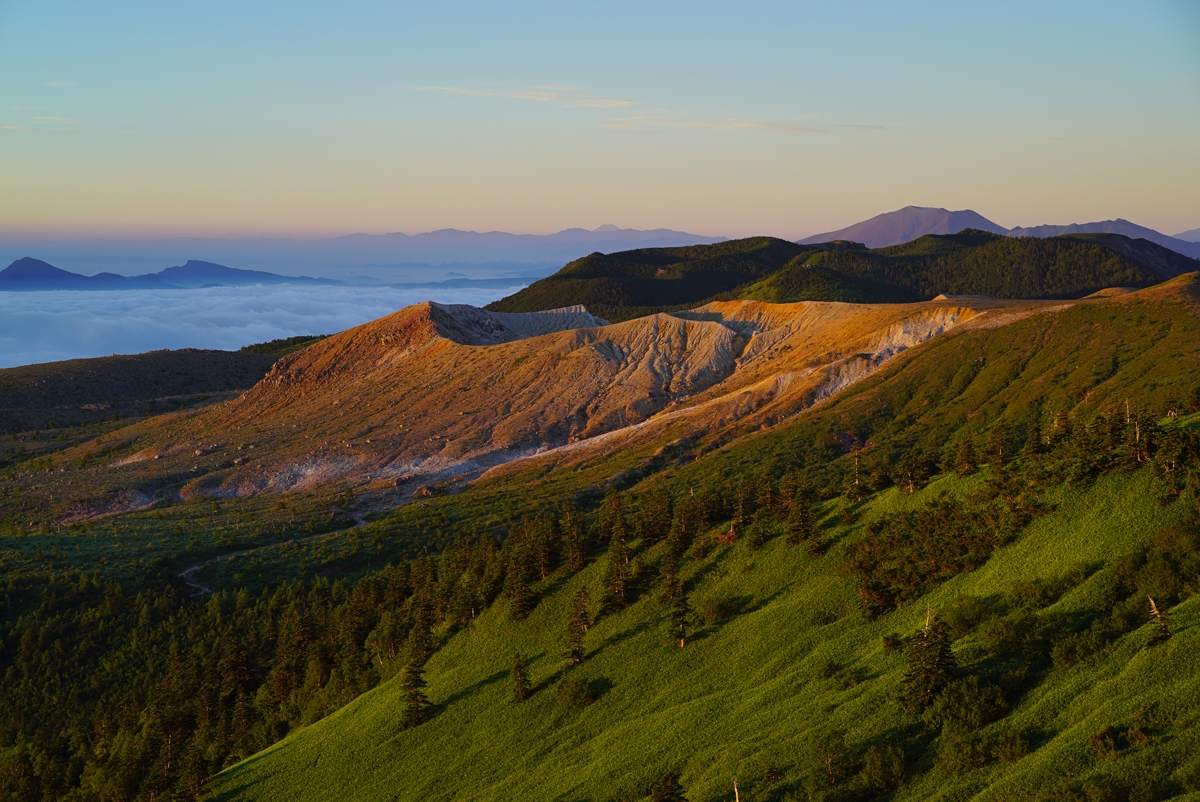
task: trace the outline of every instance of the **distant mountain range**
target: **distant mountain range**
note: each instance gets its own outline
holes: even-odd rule
[[[1190,242],[1200,242],[1200,228],[1194,229],[1176,234],[1174,238]]]
[[[605,225],[592,231],[575,227],[547,235],[465,231],[448,229],[413,235],[398,233],[378,235],[360,234],[317,240],[266,237],[236,239],[176,238],[151,241],[65,240],[0,240],[0,264],[31,254],[78,273],[148,273],[163,264],[176,264],[188,258],[285,275],[303,274],[353,283],[396,283],[441,281],[450,270],[466,278],[483,279],[550,274],[569,261],[594,252],[610,253],[638,248],[667,247],[718,242],[725,239],[666,229],[641,230]]]
[[[1068,234],[1117,234],[1134,239],[1144,239],[1192,258],[1200,258],[1200,242],[1190,241],[1185,237],[1194,236],[1200,240],[1200,229],[1172,237],[1122,219],[1082,224],[1052,225],[1007,229],[970,210],[952,211],[940,208],[909,206],[893,212],[882,214],[843,229],[816,235],[799,240],[799,244],[815,244],[841,240],[861,243],[872,249],[903,244],[928,234],[955,234],[968,228],[1017,237],[1034,237],[1043,238]]]
[[[0,291],[73,290],[190,289],[217,286],[239,286],[289,284],[311,284],[336,285],[342,282],[304,276],[290,277],[259,271],[237,269],[202,261],[190,260],[183,265],[167,268],[156,273],[127,277],[112,273],[103,273],[87,276],[63,270],[38,259],[27,257],[16,260],[0,273]]]
[[[238,269],[203,261],[190,260],[181,266],[170,267],[155,273],[127,277],[111,273],[104,273],[88,276],[63,270],[41,260],[26,257],[17,260],[0,272],[0,291],[88,290],[193,289],[220,286],[242,286],[291,284],[345,286],[346,282],[305,276],[286,276],[262,271]],[[510,287],[536,280],[538,276],[520,276],[508,278],[474,279],[455,277],[441,282],[422,282],[389,285],[403,287]]]

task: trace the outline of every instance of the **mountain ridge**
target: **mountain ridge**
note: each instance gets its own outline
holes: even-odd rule
[[[884,213],[842,229],[796,240],[798,244],[820,244],[838,240],[861,242],[871,249],[903,244],[930,234],[942,235],[955,234],[967,229],[981,230],[1009,236],[1046,238],[1070,234],[1118,234],[1134,239],[1144,239],[1192,258],[1200,258],[1200,242],[1190,241],[1181,236],[1172,237],[1121,218],[1084,224],[1044,225],[1006,229],[971,210],[950,211],[943,208],[908,206],[894,212]],[[1199,228],[1183,235],[1194,235],[1200,240]]]
[[[966,229],[982,230],[997,234],[1006,234],[1007,230],[971,210],[951,211],[942,208],[910,206],[895,211],[881,214],[856,224],[834,231],[815,235],[799,240],[798,244],[817,244],[839,240],[859,242],[871,249],[901,244],[929,234],[956,234]]]
[[[709,302],[748,299],[781,303],[820,301],[902,303],[933,299],[938,294],[981,295],[1012,299],[1078,298],[1114,285],[1144,287],[1200,268],[1200,262],[1145,240],[1133,240],[1117,234],[1078,234],[1047,238],[1016,238],[968,228],[956,234],[927,235],[905,244],[870,250],[856,243],[837,242],[806,246],[764,236],[682,248],[642,249],[611,254],[593,254],[570,263],[557,272],[487,306],[490,311],[528,312],[580,303],[609,320],[625,320],[657,312],[674,312]]]
[[[189,260],[183,265],[166,268],[156,273],[128,277],[110,273],[100,273],[89,277],[63,270],[43,261],[30,257],[22,257],[0,272],[0,291],[91,290],[179,289],[195,289],[218,285],[248,286],[262,284],[299,284],[338,285],[342,283],[328,279],[318,279],[305,276],[292,277],[257,271],[239,269],[197,260]]]
[[[0,257],[16,258],[23,253],[37,253],[48,260],[82,272],[148,272],[160,263],[172,264],[185,257],[279,273],[303,272],[322,278],[341,279],[351,274],[364,273],[386,282],[434,279],[443,275],[442,265],[458,264],[471,269],[471,278],[493,278],[527,271],[522,265],[546,266],[549,271],[586,253],[622,251],[640,247],[666,247],[723,241],[724,237],[695,234],[669,229],[606,229],[569,228],[550,234],[513,234],[501,231],[477,232],[449,228],[409,235],[401,232],[382,234],[355,233],[320,239],[256,237],[232,238],[180,237],[148,241],[82,240],[0,240]]]

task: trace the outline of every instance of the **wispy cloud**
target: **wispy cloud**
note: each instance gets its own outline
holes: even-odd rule
[[[66,81],[59,80],[55,81],[50,81],[45,83],[45,86],[49,87],[58,88],[71,86],[75,85],[73,81]]]
[[[678,128],[686,128],[716,131],[760,130],[793,133],[820,134],[829,132],[830,126],[793,122],[777,122],[737,118],[718,118],[696,119],[680,115],[659,115],[639,114],[611,119],[603,123],[604,127],[615,130],[633,131]]]
[[[504,99],[555,103],[563,108],[630,109],[625,116],[611,118],[601,123],[604,128],[623,131],[643,131],[686,128],[713,131],[736,131],[755,130],[802,134],[825,134],[835,130],[881,130],[885,125],[821,123],[803,120],[779,121],[724,117],[701,118],[688,112],[651,106],[641,101],[614,98],[583,91],[581,87],[573,85],[545,85],[520,89],[484,89],[469,87],[417,85],[410,88],[416,91],[435,92],[471,97]]]
[[[566,108],[597,108],[606,109],[634,107],[644,105],[637,101],[606,97],[598,94],[580,91],[580,87],[568,85],[551,85],[513,90],[490,90],[462,87],[432,86],[412,86],[413,90],[439,92],[474,97],[499,98],[543,102],[555,102]]]
[[[0,130],[17,131],[23,131],[34,130],[27,126],[10,123],[0,123]]]
[[[731,131],[754,130],[806,134],[825,134],[835,130],[882,130],[885,126],[862,124],[830,124],[802,121],[772,121],[729,117],[725,118],[697,118],[684,114],[634,114],[604,121],[603,126],[612,130],[631,131],[641,131],[665,129],[696,129],[714,131]]]
[[[66,118],[54,116],[34,116],[32,119],[38,122],[45,123],[76,124],[77,121]]]
[[[27,111],[44,110],[48,107],[21,106],[13,106],[8,108],[11,111]]]

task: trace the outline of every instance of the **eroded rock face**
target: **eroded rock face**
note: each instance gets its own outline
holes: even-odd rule
[[[814,302],[782,305],[740,301],[707,305],[691,312],[653,315],[609,326],[580,307],[526,314],[500,314],[460,305],[419,304],[322,341],[279,361],[268,375],[241,398],[198,414],[180,440],[237,441],[253,458],[235,465],[219,447],[197,458],[196,476],[183,490],[190,496],[226,496],[306,488],[335,482],[405,484],[418,479],[481,471],[522,457],[620,443],[664,421],[681,421],[700,432],[758,415],[768,425],[821,401],[866,375],[898,353],[986,313],[989,302],[894,305],[860,305]],[[148,442],[144,454],[173,453]]]

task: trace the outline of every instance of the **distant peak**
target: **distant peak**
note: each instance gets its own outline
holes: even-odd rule
[[[618,232],[623,230],[616,225],[610,224],[604,224],[593,230],[593,233]]]

